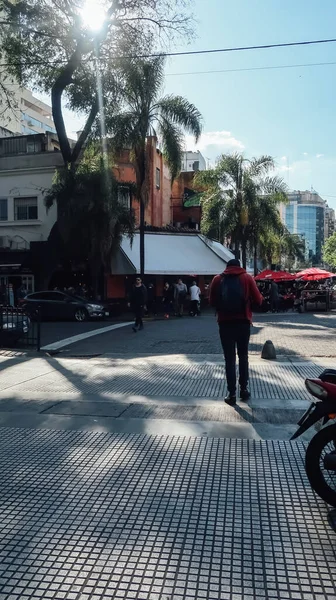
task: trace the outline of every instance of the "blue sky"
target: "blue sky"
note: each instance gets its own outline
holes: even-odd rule
[[[336,65],[301,67],[288,69],[230,72],[210,74],[182,75],[189,72],[248,68],[336,61],[336,43],[325,45],[170,58],[167,64],[166,92],[184,95],[199,108],[204,118],[204,135],[199,144],[200,151],[212,161],[222,152],[241,149],[249,156],[269,153],[276,158],[279,172],[292,189],[308,189],[312,186],[336,209],[336,125],[335,114],[336,92]],[[336,0],[251,0],[195,0],[196,39],[190,44],[180,43],[177,50],[190,50],[287,42],[335,37]]]

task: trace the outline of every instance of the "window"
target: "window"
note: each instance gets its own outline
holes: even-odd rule
[[[158,168],[156,168],[156,188],[159,189],[160,189],[160,174],[161,176],[160,172],[160,169]]]
[[[16,221],[29,220],[38,220],[38,214],[37,197],[27,197],[25,198],[14,198],[14,218]]]
[[[8,203],[7,198],[0,198],[0,221],[7,221],[8,219]]]
[[[131,207],[131,200],[130,189],[126,186],[119,186],[118,189],[118,203],[128,209],[132,208]]]

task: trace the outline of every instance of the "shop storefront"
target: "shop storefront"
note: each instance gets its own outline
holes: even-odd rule
[[[234,257],[230,250],[219,243],[205,238],[202,234],[188,233],[145,232],[145,284],[153,283],[157,297],[161,296],[164,282],[175,283],[181,276],[187,285],[190,285],[195,278],[204,296],[206,295],[209,283],[214,275],[222,272],[226,267],[227,262]],[[112,261],[111,269],[112,275],[107,276],[107,298],[111,300],[120,300],[126,298],[134,282],[135,277],[140,271],[140,235],[136,233],[132,242],[127,238],[123,238],[119,251]]]

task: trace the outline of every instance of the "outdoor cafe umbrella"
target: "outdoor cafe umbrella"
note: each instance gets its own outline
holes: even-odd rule
[[[303,270],[296,274],[296,278],[300,278],[302,282],[303,281],[316,281],[329,278],[336,277],[336,274],[322,269],[316,268],[308,268]]]
[[[290,281],[295,280],[297,276],[289,273],[285,271],[275,271],[267,269],[257,275],[255,278],[256,281],[264,281],[266,280],[278,282],[285,281]]]

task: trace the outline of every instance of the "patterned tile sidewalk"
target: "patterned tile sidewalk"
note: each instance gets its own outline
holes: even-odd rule
[[[238,440],[132,435],[117,435],[82,432],[62,432],[2,429],[0,440],[0,496],[2,517],[0,523],[0,600],[51,598],[71,600],[135,599],[141,600],[255,600],[260,598],[279,600],[330,600],[335,597],[335,535],[327,524],[327,508],[313,493],[307,483],[303,466],[304,445],[285,442],[255,442]]]

